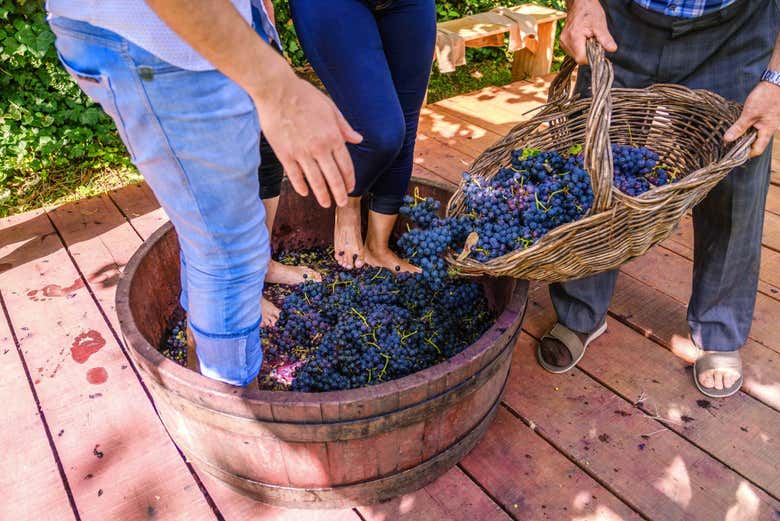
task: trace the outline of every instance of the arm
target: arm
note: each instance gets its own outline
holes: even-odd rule
[[[308,194],[304,176],[321,206],[330,205],[329,189],[338,205],[346,205],[348,192],[354,188],[354,170],[344,142],[358,143],[363,139],[349,125],[334,104],[314,87],[297,77],[282,57],[256,35],[229,0],[214,0],[194,3],[190,0],[147,0],[148,4],[167,25],[219,70],[244,88],[254,101],[265,135],[282,163],[295,190],[302,195]]]
[[[608,53],[617,51],[617,45],[609,32],[605,13],[598,0],[567,0],[567,8],[568,12],[565,25],[561,33],[560,40],[561,47],[580,64],[587,64],[587,59],[585,42],[589,38],[595,38],[604,48]]]
[[[264,6],[266,10],[269,17],[269,19],[272,25],[276,24],[274,7],[273,2],[273,0],[262,0]]]
[[[747,97],[740,117],[727,131],[724,136],[725,142],[731,142],[739,138],[751,127],[756,128],[758,135],[751,148],[750,157],[755,157],[762,154],[774,134],[780,127],[780,86],[764,81],[760,81]],[[776,71],[780,70],[780,33],[775,44],[774,51],[769,63],[768,68]]]

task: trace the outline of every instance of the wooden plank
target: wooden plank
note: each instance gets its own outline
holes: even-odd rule
[[[380,504],[357,507],[362,517],[368,521],[388,521],[392,520],[407,521],[427,521],[440,520],[444,521],[507,520],[512,519],[485,494],[458,468],[453,468],[433,483],[419,491],[401,496]]]
[[[771,182],[776,185],[780,185],[780,131],[776,132],[774,137],[772,150],[771,169]]]
[[[538,436],[505,408],[501,406],[493,423],[480,443],[461,463],[461,467],[509,511],[516,519],[535,519],[542,514],[548,519],[587,519],[616,520],[641,519],[638,515],[612,494]]]
[[[505,403],[564,454],[577,461],[592,475],[630,506],[650,519],[720,519],[730,510],[739,519],[770,519],[780,507],[780,503],[683,438],[672,433],[660,423],[648,418],[629,403],[602,386],[577,369],[565,375],[553,375],[543,370],[534,359],[535,339],[523,333],[519,340],[513,363],[513,378],[505,396]],[[573,499],[577,492],[574,488],[569,493]]]
[[[623,266],[622,270],[651,286],[659,289],[682,304],[687,304],[691,292],[692,262],[677,254],[662,248],[655,248],[643,256],[638,258]],[[780,314],[780,301],[759,292],[757,295],[753,321],[750,333],[750,338],[780,353],[780,323],[776,319]],[[663,269],[659,270],[660,265]]]
[[[770,212],[766,212],[762,238],[762,244],[776,251],[780,252],[780,216],[777,215]]]
[[[75,513],[69,501],[68,492],[59,470],[53,447],[49,442],[51,434],[47,430],[31,389],[31,385],[2,310],[0,311],[0,396],[6,397],[3,409],[3,427],[0,431],[0,445],[3,449],[3,456],[0,460],[0,488],[3,492],[3,499],[0,503],[0,519],[16,520],[37,519],[46,516],[55,519],[75,519]]]
[[[521,116],[512,111],[483,102],[493,98],[491,94],[485,92],[483,99],[475,99],[474,95],[466,96],[457,96],[439,101],[429,106],[438,112],[451,115],[502,136],[506,134],[521,121]],[[528,103],[528,109],[534,108],[537,103]],[[498,88],[488,87],[494,89]]]
[[[145,182],[141,182],[123,187],[108,193],[108,195],[131,223],[133,227],[141,237],[147,237],[169,220],[165,212],[160,206],[152,191]]]
[[[160,423],[129,363],[85,286],[46,215],[41,218],[11,218],[0,223],[0,233],[6,240],[0,255],[10,260],[11,268],[0,275],[0,283],[12,323],[21,333],[19,340],[27,365],[41,375],[34,383],[41,407],[52,432],[59,433],[54,440],[81,519],[148,519],[152,514],[163,518],[214,519],[214,513]],[[15,262],[19,242],[38,245],[38,256],[32,247],[23,252],[28,262]]]
[[[476,157],[501,137],[497,134],[477,126],[453,115],[441,112],[434,104],[422,110],[418,128],[418,132],[436,140],[467,155],[472,159]]]
[[[541,105],[547,103],[547,99],[550,83],[556,74],[539,76],[522,81],[513,82],[506,85],[501,86],[501,89],[513,95],[521,97],[530,101],[534,101]]]
[[[775,214],[780,215],[780,186],[774,185],[770,185],[767,196],[766,207],[767,211],[771,212]]]
[[[467,39],[465,43],[466,47],[474,48],[489,47],[502,47],[505,43],[505,35],[503,31],[500,33],[491,35],[478,38],[471,39]]]
[[[567,14],[565,12],[540,5],[528,3],[505,8],[516,13],[523,14],[534,17],[538,25],[551,21],[555,21],[566,18]]]
[[[623,322],[640,331],[646,336],[658,342],[688,361],[692,361],[693,355],[682,340],[687,338],[688,326],[686,321],[685,306],[667,295],[629,276],[621,276],[618,281],[614,297],[610,309],[614,316]],[[748,340],[741,350],[745,378],[742,390],[777,410],[780,410],[780,358],[777,353],[753,340]]]
[[[667,426],[776,497],[780,497],[780,477],[775,464],[780,455],[780,413],[743,393],[739,393],[727,400],[706,400],[693,385],[689,362],[664,349],[617,320],[610,320],[608,333],[589,348],[589,352],[577,366],[586,373],[631,402],[641,396],[646,397],[641,407],[647,414],[660,416],[668,420]],[[535,301],[534,312],[527,315],[525,326],[537,336],[550,327],[555,314],[546,288],[537,284],[528,301]],[[659,313],[663,321],[665,314]],[[776,354],[773,359],[780,361]]]
[[[413,165],[412,174],[414,177],[418,177],[422,179],[428,180],[447,185],[455,185],[454,182],[428,170],[420,165]]]
[[[439,142],[425,135],[421,134],[417,138],[414,155],[414,164],[424,168],[444,179],[455,183],[459,182],[461,175],[470,165],[471,161],[469,157],[461,152],[451,148],[441,146]]]
[[[446,30],[455,33],[466,41],[477,40],[488,36],[501,35],[508,32],[508,26],[500,24],[482,22],[466,17],[461,18],[438,23],[437,28]]]
[[[115,332],[119,333],[119,326],[114,307],[115,292],[121,270],[142,242],[139,237],[107,195],[84,199],[50,210],[49,215],[73,258],[111,324]]]

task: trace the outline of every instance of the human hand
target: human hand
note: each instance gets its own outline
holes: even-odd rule
[[[560,37],[560,46],[579,64],[587,64],[586,42],[587,38],[595,38],[608,53],[617,51],[617,45],[608,30],[605,12],[597,0],[573,0],[570,4],[565,24]]]
[[[751,127],[757,129],[757,136],[751,148],[749,157],[755,157],[761,155],[766,148],[773,135],[780,127],[780,87],[762,80],[751,92],[745,102],[740,117],[726,132],[724,136],[724,141],[733,142],[745,133]]]
[[[324,207],[330,207],[330,193],[338,206],[345,206],[348,201],[348,193],[354,189],[355,181],[353,164],[344,142],[357,143],[362,142],[362,136],[353,130],[332,101],[306,81],[293,76],[285,76],[286,81],[269,96],[267,91],[262,97],[255,100],[263,132],[279,159],[295,191],[303,196],[308,195],[307,182],[319,204]]]

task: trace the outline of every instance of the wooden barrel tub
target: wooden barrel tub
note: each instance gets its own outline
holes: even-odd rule
[[[198,469],[210,473],[240,493],[274,505],[302,508],[333,508],[376,502],[421,488],[451,468],[476,444],[493,418],[508,379],[511,357],[526,305],[527,282],[508,279],[483,280],[489,300],[499,314],[496,323],[464,351],[445,362],[400,379],[360,389],[319,393],[281,392],[240,389],[203,377],[162,356],[158,350],[170,316],[177,310],[180,287],[178,243],[174,229],[167,223],[147,240],[129,262],[119,283],[116,306],[124,339],[152,395],[162,421],[175,442]],[[311,246],[331,242],[333,211],[318,207],[312,198],[297,197],[285,186],[276,223],[274,248]],[[445,186],[414,178],[411,187],[446,202],[452,190]]]

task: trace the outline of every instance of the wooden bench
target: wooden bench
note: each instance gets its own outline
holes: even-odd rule
[[[521,80],[530,77],[541,76],[549,73],[551,69],[554,45],[557,26],[557,21],[566,17],[566,13],[561,11],[533,4],[525,4],[507,8],[505,8],[516,13],[531,16],[537,21],[537,37],[529,36],[525,38],[525,47],[516,51],[513,58],[512,77],[513,81]],[[505,35],[510,31],[507,25],[486,23],[467,17],[439,23],[437,27],[456,33],[466,41],[466,47],[500,47],[504,45]]]

